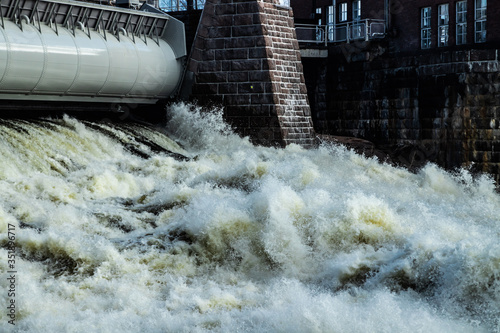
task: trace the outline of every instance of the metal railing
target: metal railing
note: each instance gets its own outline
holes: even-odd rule
[[[325,46],[327,42],[326,33],[326,26],[322,25],[302,24],[296,24],[295,27],[298,42],[316,43],[319,44],[325,44]]]
[[[359,40],[368,40],[384,38],[386,34],[385,27],[385,21],[376,19],[364,19],[364,20],[345,22],[333,25],[334,24],[322,25],[300,24],[295,25],[298,42],[322,44],[327,45],[327,43],[348,42]]]

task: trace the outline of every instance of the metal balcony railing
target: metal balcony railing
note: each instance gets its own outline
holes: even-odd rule
[[[326,36],[326,26],[322,25],[302,24],[295,24],[296,33],[298,41],[301,42],[311,43],[324,44],[326,45],[327,41]]]
[[[297,24],[295,25],[298,42],[322,44],[327,45],[327,43],[349,42],[359,40],[370,40],[384,38],[386,33],[384,20],[370,19],[364,19],[364,20],[345,22],[337,24],[319,25]]]

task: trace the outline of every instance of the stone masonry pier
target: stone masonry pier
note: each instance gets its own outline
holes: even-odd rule
[[[242,135],[248,136],[257,144],[286,146],[292,142],[304,146],[312,146],[315,138],[299,49],[294,26],[292,10],[288,7],[279,6],[278,0],[207,0],[201,18],[188,66],[188,74],[194,77],[191,98],[203,105],[212,104],[224,106],[225,119]]]

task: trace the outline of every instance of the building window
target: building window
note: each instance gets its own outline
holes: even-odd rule
[[[316,15],[320,17],[318,20],[318,25],[316,28],[316,40],[319,41],[323,41],[324,36],[324,32],[321,26],[322,24],[321,13],[322,15],[322,8],[320,7],[318,8],[316,8]]]
[[[334,23],[335,25],[334,18],[335,20],[334,6],[328,6],[327,25],[328,36],[328,40],[333,41],[334,39]]]
[[[449,34],[449,5],[447,4],[443,4],[438,6],[438,47],[448,46]]]
[[[458,45],[462,45],[467,43],[467,1],[460,1],[456,3],[456,44]]]
[[[317,7],[315,13],[316,13],[316,17],[319,17],[318,22],[319,20],[319,24],[321,24],[322,9],[321,7]]]
[[[184,11],[188,10],[188,4],[186,1],[172,0],[162,0],[158,1],[147,1],[148,4],[154,3],[152,4],[157,3],[159,4],[159,8],[165,11]],[[193,0],[192,5],[194,9],[203,9],[205,2],[205,0]]]
[[[421,48],[423,49],[427,49],[431,47],[431,7],[426,7],[421,9]]]
[[[340,22],[344,22],[347,21],[347,3],[341,3],[340,5],[339,16],[339,20]]]
[[[361,18],[361,0],[356,0],[352,2],[353,15],[353,19],[354,21],[362,19]]]
[[[487,9],[487,0],[475,0],[475,42],[478,43],[486,42],[486,31]]]

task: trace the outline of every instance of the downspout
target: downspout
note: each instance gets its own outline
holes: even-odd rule
[[[337,11],[336,0],[333,0],[334,15],[333,24],[333,42],[336,42],[336,33],[337,15]]]
[[[389,4],[389,0],[385,0],[384,9],[384,13],[385,27],[386,33],[389,29],[390,23],[390,15]]]

